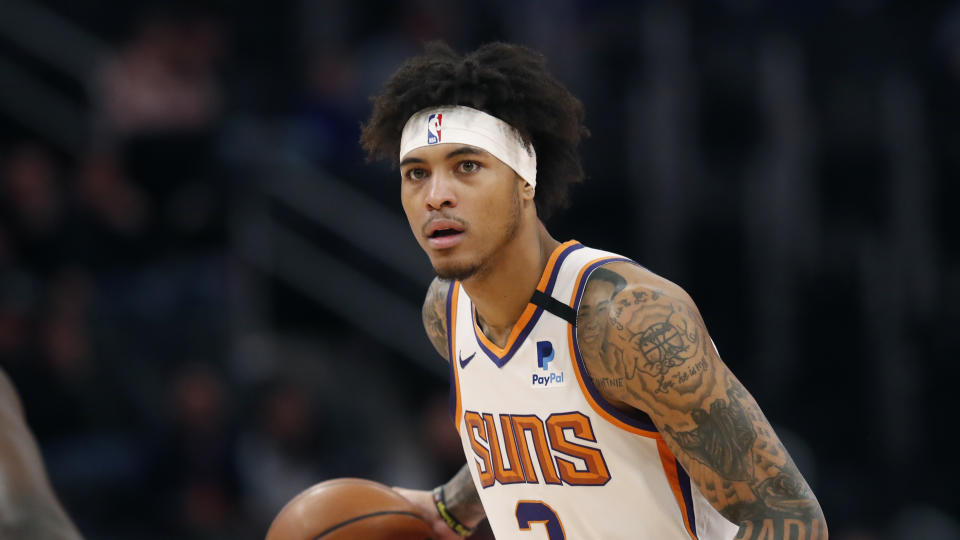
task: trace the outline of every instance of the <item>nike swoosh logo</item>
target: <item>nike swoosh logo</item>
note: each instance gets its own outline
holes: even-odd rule
[[[465,359],[462,357],[462,353],[458,352],[459,361],[460,365],[461,368],[465,368],[468,363],[474,358],[476,354],[475,352]]]

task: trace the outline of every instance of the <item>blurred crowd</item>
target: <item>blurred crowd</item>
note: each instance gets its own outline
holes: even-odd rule
[[[0,360],[18,386],[56,486],[81,528],[92,537],[167,537],[185,531],[218,531],[238,515],[237,427],[223,364],[225,352],[226,296],[222,170],[212,153],[220,110],[210,59],[197,59],[205,32],[168,19],[150,22],[91,78],[91,119],[89,147],[81,156],[66,156],[36,136],[10,142],[3,148],[0,205]],[[196,39],[179,39],[181,33],[191,34]]]
[[[725,359],[757,397],[820,498],[834,539],[960,538],[944,414],[952,408],[960,298],[960,244],[950,225],[960,174],[960,108],[960,3],[914,5],[880,0],[781,3],[773,9],[748,1],[692,3],[599,1],[389,2],[171,3],[49,1],[42,4],[107,42],[111,48],[80,90],[64,85],[86,112],[86,144],[78,153],[6,117],[0,118],[0,364],[16,382],[59,495],[88,538],[260,539],[283,502],[313,482],[346,475],[425,489],[448,478],[464,460],[446,410],[446,383],[270,277],[250,269],[236,253],[232,227],[245,218],[238,200],[256,182],[228,148],[239,124],[268,126],[276,143],[399,212],[392,173],[385,164],[365,165],[357,140],[370,94],[423,40],[441,38],[462,51],[494,39],[524,42],[546,53],[551,70],[585,102],[591,137],[583,147],[589,181],[575,192],[573,209],[551,222],[554,235],[624,253],[683,285],[697,299]],[[255,332],[237,318],[237,301],[252,289],[272,297]],[[0,33],[0,53],[17,49]]]

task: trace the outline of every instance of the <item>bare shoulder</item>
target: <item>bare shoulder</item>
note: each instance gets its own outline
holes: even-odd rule
[[[448,354],[446,308],[447,298],[450,289],[451,281],[435,277],[428,289],[422,309],[422,318],[425,331],[430,341],[438,353],[445,359],[449,361]]]
[[[671,401],[671,408],[678,405],[688,409],[699,406],[712,389],[714,377],[708,377],[706,372],[719,360],[698,310],[690,296],[678,285],[640,266],[625,262],[615,262],[597,268],[589,277],[578,313],[578,340],[588,371],[601,392],[612,402],[630,403],[651,414],[660,412],[666,399]]]

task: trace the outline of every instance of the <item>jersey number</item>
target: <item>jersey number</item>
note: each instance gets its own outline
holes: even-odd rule
[[[566,539],[562,524],[556,513],[547,505],[541,501],[532,501],[522,500],[517,503],[516,512],[516,517],[520,530],[527,531],[531,530],[531,523],[542,523],[546,529],[550,540],[564,540]]]

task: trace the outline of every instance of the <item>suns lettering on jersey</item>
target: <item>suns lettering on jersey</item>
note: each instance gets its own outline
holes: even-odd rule
[[[610,479],[610,474],[601,451],[597,448],[575,443],[565,438],[565,433],[569,428],[573,433],[573,438],[580,441],[597,442],[588,416],[577,412],[550,415],[546,423],[551,445],[554,450],[567,456],[584,460],[587,469],[581,471],[576,467],[575,463],[557,456],[557,463],[561,478],[570,485],[605,485]]]
[[[479,476],[481,484],[484,488],[492,486],[495,481],[495,477],[491,463],[489,450],[483,444],[489,444],[486,425],[481,415],[473,411],[466,411],[464,415],[464,424],[470,436],[471,445],[476,459],[475,463]],[[496,437],[495,430],[492,436]]]
[[[597,443],[589,417],[579,412],[553,414],[544,421],[536,415],[520,415],[500,414],[498,423],[492,413],[465,412],[464,421],[475,458],[475,464],[482,488],[487,488],[496,484],[541,483],[536,473],[527,436],[529,434],[544,483],[577,486],[599,486],[607,483],[611,476],[600,449],[587,443]]]
[[[487,428],[489,447],[496,481],[502,484],[513,484],[525,481],[524,473],[520,464],[515,437],[511,424],[509,415],[500,415],[500,419],[502,438],[498,436],[498,431],[494,424],[494,416],[489,413],[484,413],[483,417]],[[504,465],[503,451],[506,451],[508,467]],[[502,439],[503,445],[499,444]]]
[[[531,459],[531,453],[528,443],[527,435],[529,434],[544,482],[557,485],[562,483],[556,471],[542,420],[535,415],[511,415],[512,423],[527,483],[537,484],[539,481]]]

